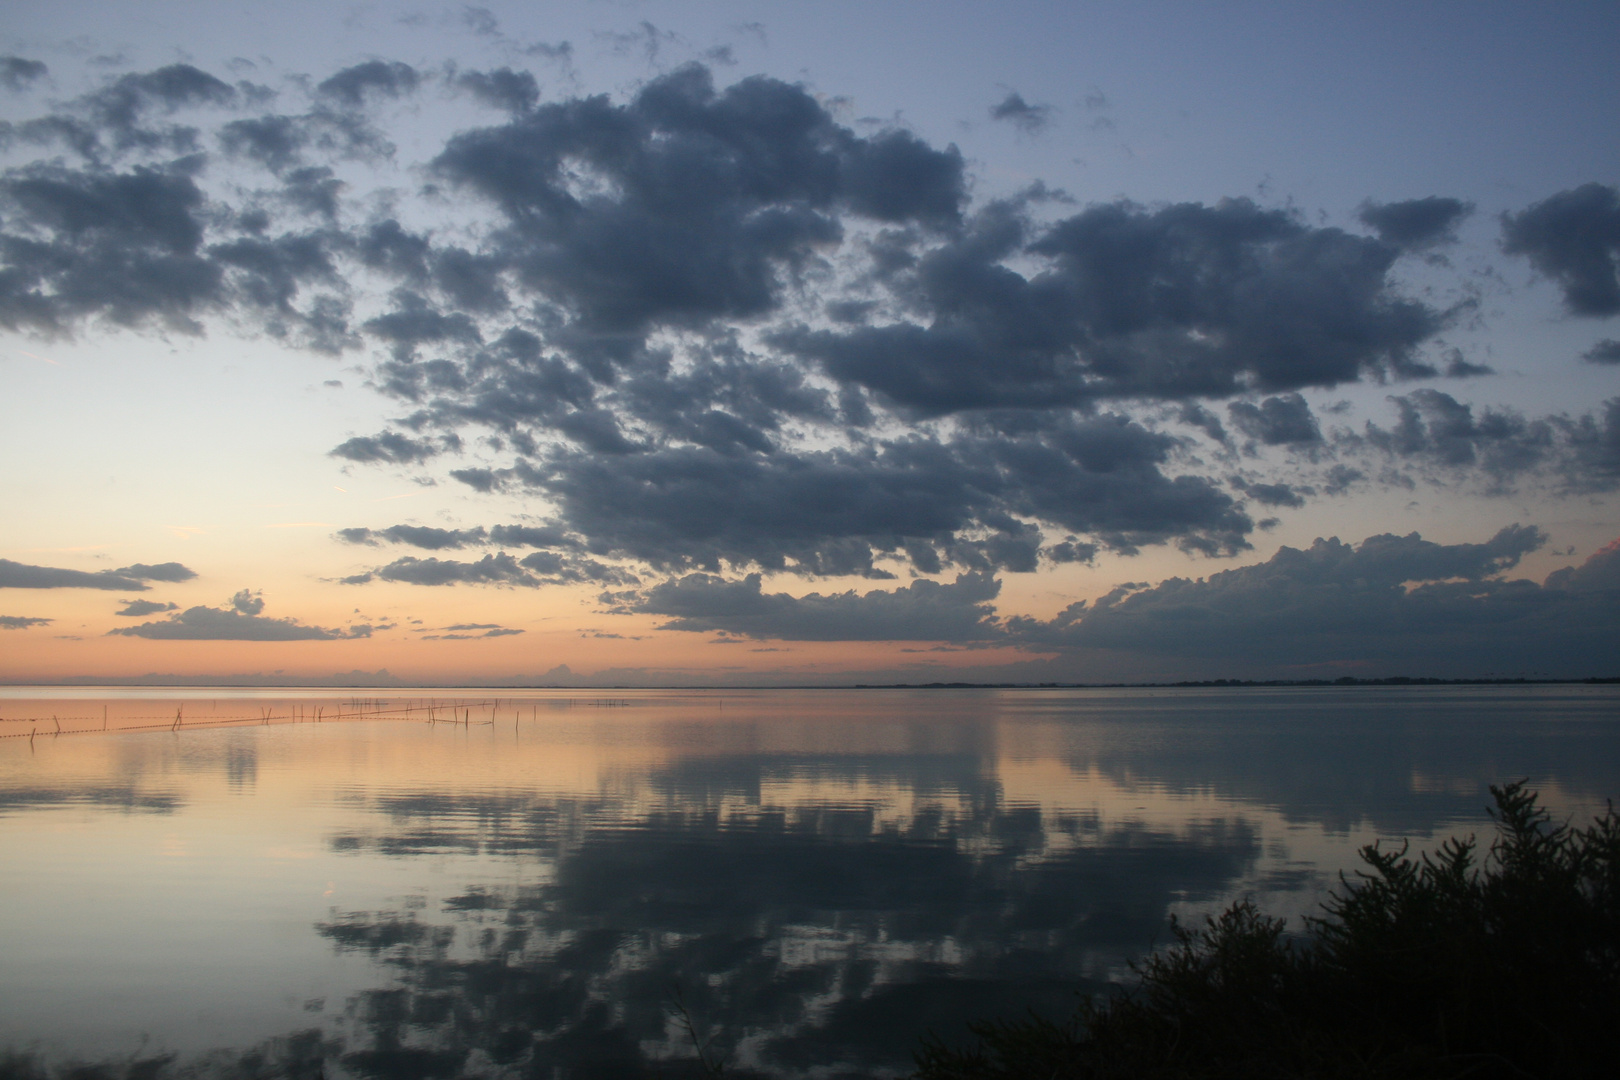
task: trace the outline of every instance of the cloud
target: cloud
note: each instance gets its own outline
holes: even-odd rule
[[[503,551],[485,555],[475,562],[406,556],[384,566],[342,579],[344,584],[366,584],[376,580],[416,585],[437,586],[462,584],[537,587],[548,585],[590,583],[609,585],[638,584],[636,576],[620,568],[591,559],[538,551],[519,560]]]
[[[1446,314],[1403,295],[1388,274],[1400,251],[1383,242],[1307,225],[1287,211],[1263,209],[1246,199],[1231,199],[1212,206],[1188,203],[1151,210],[1126,202],[1094,206],[1045,228],[1031,226],[1015,203],[992,204],[980,212],[961,237],[926,252],[898,277],[908,304],[926,317],[842,331],[802,329],[777,335],[779,347],[816,362],[833,378],[864,387],[906,411],[925,416],[996,407],[1060,409],[1114,397],[1177,399],[1233,395],[1248,387],[1276,392],[1356,381],[1366,375],[1402,377],[1434,373],[1415,354],[1446,322]],[[1014,255],[1037,258],[1040,269],[1026,276],[1004,265]]]
[[[333,352],[349,343],[342,286],[327,249],[330,238],[318,233],[285,233],[279,236],[239,235],[209,245],[205,234],[221,217],[188,169],[139,165],[123,173],[40,164],[9,170],[0,179],[0,203],[8,212],[0,239],[0,255],[7,267],[0,275],[0,326],[49,334],[69,334],[93,319],[125,327],[153,326],[188,334],[201,334],[203,317],[234,311],[275,337]],[[324,285],[328,292],[311,292],[302,310],[295,303],[302,293]]]
[[[1003,100],[989,108],[989,114],[992,120],[1007,121],[1026,133],[1034,134],[1044,130],[1051,122],[1053,111],[1051,105],[1027,103],[1018,92],[1009,92]]]
[[[1296,489],[1293,485],[1278,483],[1251,483],[1235,480],[1232,485],[1262,505],[1301,508],[1305,505],[1304,495],[1314,494],[1314,490],[1308,487]]]
[[[197,578],[196,573],[178,562],[168,562],[160,564],[135,564],[121,569],[115,572],[139,579],[175,583],[183,582]]]
[[[1485,408],[1476,416],[1474,407],[1437,390],[1423,389],[1389,399],[1397,410],[1398,420],[1388,429],[1368,422],[1364,439],[1350,434],[1338,440],[1340,447],[1353,451],[1362,441],[1394,459],[1443,474],[1482,476],[1489,484],[1491,493],[1506,494],[1527,477],[1545,477],[1566,493],[1610,491],[1620,485],[1620,398],[1610,399],[1597,411],[1576,417],[1560,414],[1530,419],[1508,408]]]
[[[533,108],[539,100],[538,84],[530,72],[517,72],[505,67],[489,71],[467,71],[456,76],[456,85],[470,92],[478,99],[486,104],[515,113],[523,113]]]
[[[0,183],[0,198],[8,209],[0,250],[11,269],[0,285],[0,325],[57,334],[92,314],[126,327],[155,321],[172,329],[195,332],[194,316],[222,299],[224,272],[201,252],[203,194],[192,177],[143,168],[112,175],[41,165],[10,171]]]
[[[47,65],[39,61],[10,55],[0,56],[0,84],[14,92],[22,91],[36,81],[46,76],[48,71]]]
[[[777,305],[783,274],[805,266],[820,247],[838,242],[843,232],[835,213],[841,208],[878,220],[945,224],[955,220],[965,195],[960,154],[932,149],[901,131],[864,140],[841,128],[806,90],[757,76],[717,92],[707,69],[692,64],[652,81],[623,107],[596,97],[544,105],[502,127],[466,131],[451,138],[433,166],[449,183],[492,202],[508,220],[500,241],[520,279],[564,305],[583,332],[640,332],[653,324],[762,315]],[[598,194],[581,197],[580,177]]]
[[[1450,237],[1470,207],[1445,196],[1361,207],[1373,235],[1356,235],[1245,199],[1149,206],[1123,201],[1080,207],[1039,183],[1012,197],[972,203],[964,156],[899,128],[852,130],[808,88],[761,76],[721,86],[703,65],[682,65],[621,96],[540,98],[532,75],[510,68],[444,73],[452,87],[509,111],[430,147],[419,192],[387,191],[360,166],[395,152],[366,106],[421,90],[429,70],[378,58],[284,91],[287,112],[263,112],[263,94],[182,64],[122,77],[53,110],[18,139],[63,151],[0,174],[0,327],[72,335],[96,324],[197,335],[219,322],[319,352],[376,349],[369,383],[406,408],[385,430],[345,438],[330,454],[347,463],[437,467],[475,491],[546,499],[552,519],[536,533],[403,527],[341,530],[339,540],[450,552],[481,544],[515,549],[509,562],[397,559],[353,579],[526,585],[691,573],[789,572],[812,576],[1017,572],[1165,543],[1214,557],[1248,549],[1256,525],[1244,508],[1346,490],[1329,475],[1251,476],[1236,490],[1167,425],[1175,415],[1226,445],[1229,436],[1315,460],[1387,454],[1396,467],[1333,467],[1410,482],[1404,470],[1484,470],[1502,486],[1539,468],[1574,490],[1603,490],[1617,475],[1609,414],[1530,420],[1478,409],[1469,435],[1437,399],[1411,395],[1395,427],[1328,443],[1299,389],[1432,375],[1439,334],[1465,308],[1441,309],[1404,290],[1392,270],[1403,255]],[[1048,108],[1011,93],[996,107],[1010,123],[1032,122]],[[430,228],[414,199],[459,207],[455,228]],[[643,26],[637,47],[666,40]],[[1449,372],[1479,371],[1453,356]]]
[[[382,432],[375,436],[358,436],[348,439],[330,452],[332,456],[362,463],[384,462],[398,464],[417,464],[426,461],[440,453],[440,448],[427,440],[414,439],[396,432]]]
[[[148,591],[145,581],[182,582],[196,577],[195,572],[178,563],[138,564],[118,569],[90,572],[77,570],[36,566],[0,559],[0,588],[88,588],[112,591]]]
[[[1540,670],[1579,675],[1608,674],[1620,649],[1620,544],[1594,554],[1583,566],[1556,572],[1543,585],[1498,577],[1547,540],[1536,528],[1511,526],[1483,544],[1441,545],[1418,536],[1374,535],[1358,546],[1321,538],[1305,551],[1285,546],[1265,563],[1220,572],[1198,581],[1174,578],[1152,587],[1121,587],[1092,606],[1077,603],[1049,623],[1017,617],[1007,621],[1010,636],[1031,648],[1098,649],[1185,662],[1200,660],[1228,665],[1228,671],[1280,671],[1312,666],[1375,664],[1381,672],[1473,674]]]
[[[1526,256],[1534,267],[1560,285],[1566,309],[1574,315],[1604,317],[1620,314],[1620,270],[1616,270],[1620,252],[1620,189],[1596,183],[1590,183],[1556,194],[1515,214],[1503,214],[1504,252]]]
[[[1382,204],[1370,202],[1363,205],[1358,216],[1363,223],[1376,230],[1381,240],[1387,244],[1405,250],[1421,250],[1456,241],[1456,227],[1474,211],[1473,204],[1451,197],[1432,196],[1425,198]]]
[[[7,616],[0,616],[0,629],[14,630],[46,625],[52,623],[54,619],[39,617]]]
[[[520,635],[526,631],[520,629],[505,627],[498,624],[470,623],[462,623],[440,628],[422,628],[414,631],[423,635],[422,640],[475,640]]]
[[[261,615],[264,605],[263,598],[243,589],[231,598],[229,608],[191,607],[164,620],[111,630],[107,634],[159,640],[279,641],[334,640],[371,637],[372,626],[356,625],[345,630],[306,625],[292,618],[278,619]]]
[[[1228,411],[1234,426],[1244,434],[1266,445],[1302,445],[1322,442],[1322,436],[1317,422],[1304,398],[1297,393],[1266,398],[1257,406],[1247,402],[1234,402],[1228,405]]]
[[[178,605],[171,602],[160,602],[145,600],[124,601],[125,606],[113,614],[124,617],[140,617],[169,611],[178,610]]]
[[[317,94],[349,108],[357,108],[375,98],[398,98],[415,90],[421,80],[420,74],[408,64],[395,61],[372,60],[342,70],[318,84],[316,90]]]
[[[428,550],[457,549],[486,542],[487,537],[484,528],[462,529],[448,529],[400,524],[380,530],[364,528],[350,528],[339,530],[335,537],[346,543],[374,546],[383,542],[407,545]]]
[[[740,580],[727,580],[713,575],[695,574],[662,582],[641,593],[610,595],[614,611],[672,616],[660,629],[696,632],[720,632],[762,639],[830,641],[905,640],[982,642],[1000,633],[991,603],[999,592],[1000,583],[987,573],[966,573],[947,584],[920,579],[899,590],[794,596],[784,593],[762,593],[760,575],[754,573]]]
[[[1582,359],[1589,363],[1603,365],[1620,365],[1620,340],[1610,339],[1604,339],[1597,343],[1581,355]]]

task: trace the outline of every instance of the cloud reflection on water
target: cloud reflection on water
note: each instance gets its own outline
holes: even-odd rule
[[[24,899],[88,920],[92,910],[50,884],[73,879],[117,888],[121,903],[93,910],[101,926],[37,945],[31,996],[80,1000],[105,966],[124,964],[154,980],[190,980],[192,968],[120,956],[134,944],[206,958],[225,973],[178,989],[158,1045],[183,1045],[189,1016],[260,1011],[257,1029],[203,1045],[253,1046],[317,1022],[332,1069],[367,1078],[568,1070],[570,1075],[674,1075],[692,1048],[670,1005],[677,989],[696,1026],[736,1050],[735,1062],[781,1075],[902,1072],[923,1030],[956,1031],[967,1018],[1034,1008],[1059,1016],[1164,937],[1169,914],[1197,915],[1242,894],[1298,916],[1373,835],[1428,835],[1479,822],[1487,783],[1525,774],[1572,812],[1619,788],[1615,692],[1603,687],[1311,691],[1074,691],[525,695],[477,706],[469,724],[352,722],[93,736],[0,746],[0,807]],[[146,859],[173,849],[187,854],[171,883]],[[62,837],[47,854],[26,832],[50,822]],[[0,1042],[39,1035],[13,1019]],[[308,717],[324,706],[313,699],[280,709]],[[78,852],[104,851],[105,865],[74,865]],[[222,699],[207,715],[248,708]]]

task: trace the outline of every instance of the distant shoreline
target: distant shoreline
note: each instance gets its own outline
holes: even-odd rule
[[[588,692],[635,690],[640,691],[705,691],[926,690],[1176,689],[1392,687],[1431,686],[1620,685],[1620,676],[1592,676],[1577,678],[1448,678],[1402,676],[1371,678],[1344,676],[1333,679],[1263,680],[1233,679],[1192,680],[1157,682],[1071,683],[965,682],[810,684],[660,684],[656,685],[494,684],[261,683],[159,682],[14,682],[0,679],[0,689],[165,689],[352,691],[356,690],[427,691],[433,690],[516,691],[550,690]]]

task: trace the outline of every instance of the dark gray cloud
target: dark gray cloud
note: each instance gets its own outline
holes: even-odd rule
[[[351,528],[339,530],[335,537],[346,543],[369,545],[384,543],[402,544],[428,550],[441,550],[456,549],[484,543],[488,538],[484,528],[463,529],[448,529],[400,524],[379,530],[364,528]]]
[[[0,588],[87,588],[111,591],[148,591],[147,581],[180,582],[195,579],[196,573],[175,562],[152,565],[138,564],[118,569],[90,572],[70,569],[35,566],[0,558]]]
[[[1054,111],[1050,105],[1028,103],[1018,92],[1009,92],[1003,100],[990,107],[989,114],[992,120],[1009,122],[1026,133],[1037,133],[1049,126]]]
[[[331,629],[303,624],[295,619],[263,616],[264,602],[261,596],[244,589],[231,597],[227,608],[195,606],[176,613],[167,619],[111,630],[107,634],[156,640],[193,641],[209,640],[230,641],[276,641],[333,640],[370,637],[373,629],[368,625],[358,625],[343,629]]]
[[[1050,623],[1021,618],[1008,619],[1009,635],[1031,647],[1102,649],[1187,660],[1203,659],[1233,665],[1232,670],[1375,666],[1381,672],[1480,674],[1534,670],[1585,675],[1611,673],[1620,654],[1620,544],[1592,555],[1583,566],[1556,572],[1543,584],[1497,577],[1546,541],[1540,530],[1514,525],[1482,544],[1441,545],[1409,536],[1379,535],[1356,546],[1322,539],[1304,551],[1284,546],[1265,563],[1220,572],[1201,580],[1171,579],[1151,588],[1135,586],[1118,589],[1094,605],[1075,604]]]
[[[1377,237],[1357,236],[1243,199],[1147,207],[1124,201],[1079,209],[1040,185],[971,213],[963,156],[896,128],[858,135],[806,88],[759,76],[718,88],[706,67],[688,64],[626,95],[539,100],[533,76],[516,69],[446,73],[458,87],[512,112],[503,122],[452,133],[426,167],[425,199],[457,201],[466,225],[435,233],[361,189],[344,161],[393,152],[362,106],[419,89],[426,69],[375,59],[325,78],[285,113],[265,113],[262,95],[182,64],[117,79],[48,115],[85,162],[28,165],[0,175],[0,326],[65,335],[93,322],[199,333],[215,318],[332,354],[366,343],[383,350],[370,381],[406,408],[387,430],[349,438],[331,452],[347,462],[414,467],[477,448],[449,474],[475,490],[544,496],[556,515],[544,540],[466,530],[342,531],[340,539],[450,551],[475,544],[544,547],[542,564],[404,559],[369,571],[373,578],[524,584],[605,579],[614,563],[667,573],[769,571],[890,578],[899,564],[923,573],[1013,571],[1163,543],[1214,556],[1245,550],[1256,526],[1230,486],[1192,456],[1192,443],[1130,416],[1154,405],[1226,444],[1217,401],[1234,397],[1228,427],[1257,445],[1303,448],[1312,460],[1334,456],[1298,389],[1435,373],[1428,352],[1452,315],[1402,292],[1390,269],[1404,252],[1440,241],[1469,209],[1444,196],[1362,208]],[[1518,476],[1533,468],[1612,475],[1608,417],[1543,422],[1557,450],[1534,455],[1538,420],[1508,439],[1492,411],[1460,437],[1439,400],[1411,396],[1411,421],[1363,437],[1358,449],[1441,467],[1471,441],[1474,466]],[[1246,474],[1248,505],[1296,505],[1317,477],[1282,484]],[[213,154],[229,168],[232,203],[211,196]],[[173,127],[183,109],[205,117],[211,139]],[[1009,95],[1007,120],[1045,109]],[[1045,551],[1045,532],[1069,537]]]
[[[141,617],[170,611],[179,610],[178,605],[172,602],[161,602],[145,600],[124,601],[125,606],[113,614],[124,617]]]
[[[1567,310],[1576,315],[1606,317],[1620,313],[1620,189],[1596,183],[1590,183],[1556,194],[1516,214],[1503,215],[1504,251],[1528,257],[1533,266],[1560,285]]]
[[[1574,418],[1562,414],[1530,419],[1509,408],[1486,408],[1476,413],[1475,408],[1437,390],[1424,389],[1390,399],[1397,411],[1397,421],[1387,429],[1369,422],[1364,442],[1400,462],[1444,474],[1481,476],[1498,493],[1512,492],[1519,481],[1529,477],[1546,477],[1568,491],[1607,491],[1620,484],[1620,398],[1611,399],[1597,412]],[[1351,436],[1339,441],[1352,449],[1362,438]]]
[[[1620,340],[1610,339],[1604,339],[1597,343],[1581,355],[1582,359],[1589,363],[1604,365],[1620,365]]]
[[[432,441],[412,438],[396,432],[382,432],[375,436],[357,436],[349,439],[332,450],[332,456],[362,463],[386,462],[396,464],[414,464],[423,462],[437,455],[441,448]]]
[[[547,551],[533,552],[520,560],[504,551],[485,555],[476,562],[406,556],[384,566],[342,579],[344,584],[363,584],[379,581],[431,586],[466,584],[533,588],[548,585],[588,583],[618,586],[638,584],[639,579],[621,568],[588,558],[563,555]]]
[[[415,90],[421,81],[421,75],[410,65],[398,61],[371,60],[342,70],[318,84],[316,88],[317,94],[350,108],[357,108],[376,98],[398,98]]]
[[[763,593],[758,573],[735,581],[701,573],[666,581],[640,593],[608,595],[612,611],[672,616],[660,629],[734,634],[761,639],[832,641],[849,640],[984,641],[1001,633],[991,603],[999,592],[1000,583],[987,573],[967,573],[946,584],[920,579],[899,590],[793,596],[783,593]]]
[[[422,628],[414,631],[423,635],[421,640],[475,640],[519,635],[526,632],[522,629],[505,627],[498,624],[476,623],[462,623],[440,628]]]
[[[1314,489],[1307,487],[1297,488],[1292,485],[1281,483],[1250,483],[1235,479],[1232,485],[1263,506],[1277,507],[1302,508],[1305,504],[1304,496],[1314,494]]]
[[[121,326],[137,326],[152,322],[183,331],[196,331],[195,317],[222,300],[224,272],[202,253],[204,195],[192,178],[142,167],[120,175],[71,170],[54,165],[11,171],[0,183],[0,197],[7,211],[0,249],[6,265],[0,273],[0,323],[9,329],[61,333],[87,317],[98,316]]]
[[[1606,401],[1601,417],[1589,413],[1573,421],[1564,421],[1561,425],[1567,437],[1570,450],[1569,462],[1565,472],[1568,483],[1574,490],[1607,491],[1620,487],[1620,396]]]
[[[528,72],[519,72],[506,67],[489,71],[470,71],[459,74],[455,80],[456,84],[487,104],[516,113],[523,113],[533,108],[539,100],[539,88],[534,76]]]
[[[1378,233],[1380,239],[1389,245],[1406,250],[1421,250],[1456,241],[1456,227],[1474,211],[1473,205],[1455,198],[1431,196],[1426,198],[1383,204],[1369,202],[1361,208],[1359,219]]]
[[[840,208],[883,221],[953,223],[965,196],[961,157],[954,150],[938,151],[899,131],[864,140],[835,124],[820,103],[803,89],[758,76],[717,92],[707,69],[691,65],[651,82],[623,107],[595,97],[544,105],[504,126],[461,133],[451,139],[434,166],[449,182],[492,201],[508,219],[500,243],[522,281],[565,306],[583,332],[639,332],[654,324],[763,315],[779,302],[782,273],[804,268],[818,249],[841,238]]]
[[[0,84],[12,91],[21,91],[48,74],[47,65],[40,61],[10,55],[0,56]]]
[[[926,573],[938,572],[944,559],[970,569],[1034,570],[1039,541],[1031,521],[1046,521],[1071,532],[1091,534],[1115,550],[1132,551],[1143,544],[1174,543],[1209,554],[1243,549],[1252,524],[1232,498],[1206,479],[1165,474],[1174,441],[1116,415],[1005,434],[989,428],[947,442],[915,436],[854,450],[727,453],[704,447],[668,447],[620,456],[568,450],[514,471],[509,481],[547,495],[591,551],[634,559],[661,568],[719,570],[722,562],[805,574],[876,574],[873,559],[892,552]]]
[[[11,616],[0,616],[0,629],[15,630],[47,625],[55,620],[48,618],[38,617]]]
[[[116,573],[143,580],[177,583],[191,580],[197,577],[196,573],[178,562],[168,562],[159,564],[135,564],[119,569]]]
[[[388,543],[405,545],[427,550],[455,550],[484,544],[532,548],[581,550],[582,544],[559,525],[538,526],[515,524],[496,525],[486,530],[480,526],[464,529],[451,529],[400,524],[382,529],[350,528],[338,530],[333,537],[345,543],[372,546]]]
[[[1317,421],[1308,404],[1301,395],[1295,393],[1266,398],[1257,406],[1248,402],[1233,402],[1228,405],[1228,411],[1234,426],[1244,434],[1266,445],[1302,445],[1322,442],[1322,437]]]
[[[1180,399],[1233,395],[1248,387],[1274,391],[1348,383],[1369,375],[1434,374],[1416,352],[1446,322],[1446,314],[1404,296],[1388,274],[1400,250],[1377,240],[1306,225],[1292,214],[1238,199],[1210,206],[1189,203],[1152,210],[1127,203],[1095,206],[1045,228],[1034,228],[1015,203],[990,204],[959,238],[930,250],[896,281],[909,305],[927,312],[927,322],[902,321],[844,331],[802,329],[777,335],[778,346],[819,363],[830,375],[869,389],[906,411],[929,416],[999,406],[1051,409],[1115,397]],[[1004,264],[1017,254],[1039,256],[1046,268],[1027,277]]]
[[[94,319],[125,327],[153,326],[189,334],[202,333],[204,317],[231,313],[290,343],[334,352],[353,341],[346,324],[345,284],[331,259],[335,237],[321,231],[262,236],[251,214],[236,220],[247,232],[209,245],[205,234],[222,220],[220,209],[209,202],[186,160],[162,166],[136,166],[125,172],[37,164],[7,171],[0,179],[0,206],[7,211],[0,235],[0,326],[49,334],[69,334]],[[302,177],[319,187],[320,177]],[[312,189],[301,197],[317,198]]]

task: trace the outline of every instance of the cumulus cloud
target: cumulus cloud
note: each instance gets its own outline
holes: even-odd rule
[[[146,591],[150,588],[145,581],[182,582],[196,578],[195,572],[177,562],[150,565],[136,564],[118,569],[90,572],[70,569],[34,566],[0,558],[0,588],[25,588],[40,589],[63,588],[87,588],[111,591]]]
[[[0,84],[12,91],[21,91],[48,74],[47,65],[40,61],[10,55],[0,56]]]
[[[317,93],[344,106],[356,108],[375,98],[398,98],[415,90],[422,79],[420,74],[409,65],[396,61],[373,60],[346,68],[319,83],[316,88]]]
[[[345,543],[375,546],[384,543],[401,544],[427,550],[439,550],[456,549],[484,543],[488,536],[483,528],[463,529],[450,529],[400,524],[379,530],[364,528],[348,528],[340,530],[334,535]]]
[[[1519,212],[1503,215],[1504,251],[1528,257],[1532,265],[1559,285],[1567,310],[1574,315],[1605,317],[1620,314],[1620,214],[1620,189],[1593,182],[1556,194]]]
[[[1380,241],[1307,225],[1292,214],[1236,198],[1213,206],[1186,204],[1150,209],[1125,202],[1092,207],[1045,227],[1034,227],[1012,204],[993,204],[979,213],[961,238],[927,251],[902,275],[908,302],[928,312],[928,321],[901,321],[846,331],[803,330],[779,336],[780,346],[815,361],[837,379],[858,384],[906,410],[929,416],[997,406],[1053,408],[1117,397],[1178,399],[1239,394],[1246,386],[1282,391],[1354,381],[1368,374],[1433,374],[1415,353],[1446,321],[1446,314],[1400,294],[1389,274],[1399,250]],[[1005,265],[1011,255],[1039,256],[1045,268],[1027,277]]]
[[[545,535],[414,527],[341,530],[342,542],[435,550],[536,547],[538,561],[399,559],[354,579],[528,586],[656,573],[866,575],[1016,572],[1164,543],[1213,557],[1247,550],[1256,527],[1244,505],[1289,506],[1309,493],[1402,476],[1407,463],[1516,476],[1552,469],[1570,489],[1602,490],[1616,475],[1611,414],[1515,421],[1503,410],[1476,410],[1471,435],[1440,398],[1408,395],[1397,425],[1329,446],[1300,389],[1434,375],[1438,335],[1463,309],[1441,308],[1402,287],[1393,270],[1404,254],[1446,242],[1472,208],[1445,195],[1361,207],[1370,235],[1354,235],[1248,199],[1146,206],[1124,200],[1082,207],[1038,184],[1010,198],[973,201],[963,154],[899,128],[852,130],[807,88],[760,75],[721,85],[704,65],[676,67],[623,96],[540,98],[533,75],[513,68],[445,72],[446,85],[506,111],[448,136],[422,163],[423,198],[453,201],[464,218],[452,230],[427,227],[406,194],[366,188],[364,163],[393,154],[380,104],[421,90],[428,69],[376,58],[280,93],[287,110],[266,113],[263,93],[184,64],[119,77],[14,129],[24,145],[52,146],[51,156],[0,173],[0,327],[69,335],[96,324],[191,334],[224,322],[320,352],[374,349],[369,383],[404,408],[385,430],[348,437],[330,452],[352,465],[440,468],[475,492],[520,494],[550,506]],[[1158,424],[1173,415],[1256,462],[1270,446],[1323,462],[1365,451],[1401,459],[1396,470],[1333,463],[1337,477],[1246,478],[1237,491]],[[1507,245],[1562,281],[1594,277],[1566,207],[1585,187],[1509,217]],[[1010,123],[1037,124],[1048,108],[1011,93],[994,108]],[[1453,357],[1449,373],[1479,371]]]
[[[1599,410],[1576,417],[1560,414],[1530,419],[1509,408],[1476,408],[1440,391],[1425,389],[1390,398],[1398,417],[1389,428],[1368,422],[1364,437],[1346,433],[1338,441],[1339,448],[1352,452],[1363,445],[1378,449],[1402,466],[1413,466],[1441,476],[1482,477],[1491,493],[1504,494],[1516,490],[1519,482],[1530,478],[1545,479],[1564,492],[1596,492],[1613,490],[1620,485],[1620,398],[1610,399]]]
[[[1049,105],[1027,103],[1020,93],[1010,91],[1001,101],[990,107],[989,114],[992,120],[1009,122],[1026,133],[1037,133],[1047,127],[1052,118],[1053,110]]]
[[[421,628],[414,631],[422,635],[422,640],[477,640],[519,635],[526,632],[522,629],[506,627],[499,624],[481,623],[461,623],[439,628]]]
[[[384,566],[342,579],[342,583],[359,585],[379,581],[429,586],[466,584],[518,587],[588,583],[607,585],[637,584],[636,576],[619,567],[588,558],[538,551],[519,559],[503,551],[472,561],[404,556]]]
[[[613,611],[671,616],[661,629],[697,632],[718,632],[762,639],[830,641],[843,640],[985,641],[1000,634],[992,604],[1001,584],[987,573],[966,573],[947,584],[920,579],[899,590],[828,594],[812,593],[798,598],[785,593],[763,593],[758,573],[735,581],[701,573],[662,582],[643,592],[605,595]]]
[[[8,616],[0,616],[0,629],[15,630],[47,625],[55,621],[49,618],[39,617]]]
[[[1303,397],[1297,393],[1266,398],[1258,406],[1248,402],[1235,402],[1228,405],[1228,411],[1234,426],[1244,434],[1266,445],[1299,445],[1322,442],[1322,437],[1317,421]]]
[[[193,641],[280,641],[333,640],[370,637],[373,629],[370,625],[357,625],[342,629],[331,629],[304,624],[293,618],[274,618],[262,615],[265,603],[261,596],[245,589],[231,596],[228,607],[195,606],[178,612],[167,619],[111,630],[107,634],[156,640]]]
[[[521,113],[533,108],[539,99],[538,85],[532,73],[515,71],[507,66],[489,71],[469,71],[461,73],[456,77],[456,84],[484,103],[516,113]]]
[[[1473,205],[1455,198],[1438,196],[1383,204],[1371,202],[1364,204],[1359,213],[1360,220],[1377,231],[1380,239],[1386,243],[1404,250],[1421,250],[1456,241],[1456,227],[1473,212]]]
[[[1417,536],[1374,535],[1358,546],[1320,539],[1305,551],[1284,546],[1268,561],[1192,580],[1173,578],[1152,587],[1127,585],[1092,605],[1076,604],[1049,622],[1017,617],[1007,621],[1009,635],[1029,647],[1102,650],[1181,660],[1203,660],[1273,672],[1335,665],[1374,666],[1382,673],[1432,673],[1524,672],[1530,668],[1580,675],[1611,673],[1620,646],[1620,544],[1612,544],[1579,567],[1555,572],[1543,584],[1500,577],[1547,539],[1538,529],[1513,525],[1482,544],[1439,545]]]
[[[178,605],[172,602],[161,602],[145,600],[132,600],[123,602],[125,606],[113,614],[123,617],[141,617],[164,612],[178,610]]]
[[[384,432],[374,436],[358,436],[348,439],[330,452],[333,456],[361,463],[417,464],[436,456],[441,448],[428,440],[414,439],[396,432]]]
[[[1603,365],[1620,365],[1620,340],[1610,339],[1603,339],[1582,354],[1582,359],[1589,363]]]

